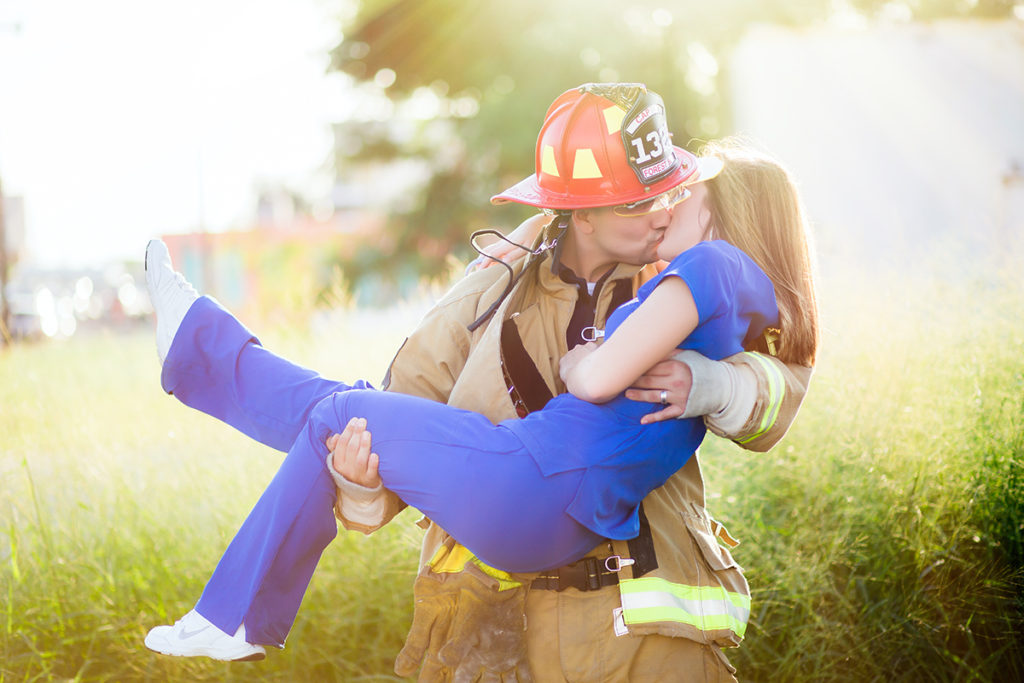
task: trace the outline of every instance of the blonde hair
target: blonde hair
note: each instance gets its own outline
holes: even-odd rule
[[[728,139],[706,145],[701,154],[719,156],[724,162],[724,168],[718,176],[706,182],[713,238],[725,240],[744,251],[767,275],[774,285],[780,316],[780,335],[776,355],[780,360],[810,366],[814,364],[819,339],[818,318],[809,232],[798,190],[788,173],[777,161],[738,140]]]

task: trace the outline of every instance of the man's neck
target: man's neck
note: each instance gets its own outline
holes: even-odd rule
[[[570,269],[578,277],[588,282],[595,282],[599,280],[616,266],[616,262],[606,254],[600,253],[589,245],[581,242],[570,228],[563,238],[558,255],[562,265]]]

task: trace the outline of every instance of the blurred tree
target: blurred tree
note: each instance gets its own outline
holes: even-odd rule
[[[535,141],[547,106],[565,89],[589,81],[641,81],[664,97],[676,144],[689,148],[729,132],[727,55],[746,27],[761,22],[803,27],[827,20],[840,4],[832,0],[722,0],[713,3],[688,0],[519,0],[513,3],[496,0],[365,0],[332,53],[332,66],[363,83],[375,84],[397,108],[423,97],[437,103],[436,116],[415,122],[411,132],[396,136],[394,125],[368,121],[351,124],[357,144],[339,146],[337,166],[418,158],[428,170],[428,179],[409,202],[389,208],[388,234],[377,248],[388,257],[361,252],[362,264],[343,264],[350,282],[357,282],[367,263],[434,277],[448,271],[450,256],[468,255],[467,233],[493,223],[510,228],[529,212],[519,207],[490,207],[488,197],[532,172]],[[1013,10],[1013,0],[909,0],[903,4],[879,0],[848,0],[847,8],[871,16],[899,4],[905,14],[927,18],[952,15],[1008,16]]]

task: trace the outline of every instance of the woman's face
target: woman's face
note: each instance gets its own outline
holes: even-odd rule
[[[668,261],[708,237],[711,220],[711,214],[708,205],[707,190],[704,183],[697,183],[689,188],[691,193],[689,198],[673,207],[671,219],[663,240],[658,247],[658,258]]]

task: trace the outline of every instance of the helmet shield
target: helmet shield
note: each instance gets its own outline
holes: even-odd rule
[[[665,108],[661,97],[651,91],[642,91],[635,100],[626,115],[621,128],[622,139],[630,165],[640,183],[647,185],[655,183],[667,177],[680,167],[680,161],[675,154],[665,116]]]

